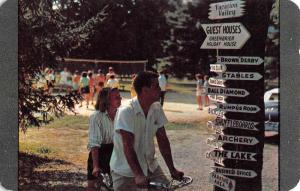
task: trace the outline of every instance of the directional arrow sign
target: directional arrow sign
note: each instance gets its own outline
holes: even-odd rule
[[[209,79],[209,85],[217,86],[222,87],[226,87],[225,84],[226,80],[221,79],[217,79],[212,77],[210,78]]]
[[[209,159],[222,166],[226,166],[224,164],[224,159],[219,157],[214,157],[210,155],[210,152],[206,152],[206,158]]]
[[[220,73],[219,78],[227,80],[258,80],[262,78],[262,75],[258,74],[260,73],[246,72],[226,72],[224,73]]]
[[[212,20],[218,19],[233,18],[240,17],[244,14],[244,10],[243,8],[245,5],[243,1],[229,1],[225,2],[215,3],[210,4],[210,6],[209,10],[210,10],[208,18]]]
[[[221,126],[216,126],[212,121],[208,121],[207,123],[207,127],[209,128],[213,128],[211,129],[215,130],[216,134],[223,134],[221,135],[225,134],[223,132],[224,128]]]
[[[225,96],[217,95],[208,95],[209,99],[212,101],[217,102],[226,103],[225,99],[227,98]]]
[[[238,112],[245,113],[258,113],[256,112],[260,111],[260,108],[258,106],[254,105],[235,104],[229,104],[217,103],[217,108],[221,110],[222,111]]]
[[[221,64],[242,65],[259,65],[263,63],[265,61],[262,58],[258,57],[244,57],[228,56],[217,56],[217,63]]]
[[[220,110],[217,108],[208,108],[208,113],[210,114],[214,114],[220,117],[224,117],[225,113],[225,112]]]
[[[249,92],[248,91],[244,89],[232,88],[213,87],[207,87],[206,90],[207,94],[214,95],[222,95],[226,96],[241,97],[245,97],[249,95]]]
[[[216,149],[212,151],[208,154],[212,157],[232,159],[241,160],[254,161],[258,161],[253,157],[257,154],[255,153],[246,152],[236,151],[222,150],[218,150]]]
[[[226,119],[216,118],[214,124],[217,126],[221,126],[225,128],[234,128],[247,130],[251,130],[258,131],[258,128],[257,130],[256,126],[258,123],[259,122],[248,121],[240,120]]]
[[[250,33],[247,30],[242,24],[237,22],[238,23],[226,23],[206,24],[202,24],[202,26],[207,36],[201,47],[201,49],[241,49],[245,43],[250,37]]]
[[[225,72],[227,69],[226,65],[222,64],[211,64],[210,67],[210,71],[213,72]]]
[[[211,146],[215,148],[219,148],[222,147],[223,144],[220,142],[219,142],[212,138],[208,138],[206,141],[207,145]]]
[[[257,176],[257,173],[256,172],[252,170],[238,169],[226,168],[222,167],[218,167],[215,166],[210,168],[213,168],[216,173],[222,174],[228,176],[234,176],[248,178],[253,178]]]
[[[216,140],[220,142],[227,143],[237,144],[250,145],[254,145],[258,143],[259,141],[254,137],[242,136],[226,135],[214,135],[216,136]]]
[[[208,121],[207,123],[207,127],[210,128],[215,129],[219,129],[224,130],[226,127],[220,125],[216,125],[215,122],[211,121]]]
[[[236,184],[235,180],[229,178],[221,174],[215,172],[211,172],[210,174],[210,178],[209,179],[210,183],[211,183],[221,188],[222,188],[227,191],[235,191],[235,188]]]

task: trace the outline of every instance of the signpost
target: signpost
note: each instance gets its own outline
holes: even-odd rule
[[[229,1],[225,2],[215,3],[210,4],[210,6],[209,10],[210,10],[208,18],[212,20],[219,19],[231,18],[240,17],[244,15],[244,10],[243,8],[245,5],[243,1]]]
[[[226,119],[216,118],[215,121],[215,125],[219,126],[223,126],[225,128],[233,128],[245,130],[249,130],[258,131],[258,128],[257,130],[256,125],[258,125],[258,122],[250,121],[238,120],[230,119]]]
[[[226,97],[225,96],[215,95],[208,95],[209,99],[212,101],[217,102],[226,103],[226,99],[225,101]]]
[[[259,65],[263,63],[264,61],[263,59],[259,57],[255,57],[235,56],[217,56],[217,63],[221,64],[236,65]]]
[[[234,176],[246,178],[252,178],[257,176],[257,173],[256,172],[252,170],[238,169],[231,168],[217,167],[210,167],[213,168],[215,172],[223,175],[230,176]]]
[[[219,78],[227,80],[254,80],[256,81],[262,78],[262,75],[258,74],[260,73],[246,72],[224,72],[223,74],[222,72],[220,76],[219,74]]]
[[[223,132],[224,128],[225,127],[219,126],[214,125],[214,123],[210,121],[208,121],[207,124],[208,128],[213,128],[211,129],[215,130],[216,134],[222,134],[223,136]]]
[[[206,152],[206,158],[212,160],[219,165],[224,166],[224,159],[219,157],[212,157],[214,156],[210,155],[210,152]]]
[[[220,110],[221,109],[215,108],[208,108],[208,112],[209,114],[213,114],[219,117],[224,118],[225,116],[225,112]]]
[[[229,104],[217,103],[217,108],[221,110],[222,111],[238,112],[245,113],[258,113],[256,112],[260,111],[260,108],[258,106],[254,105],[237,104]]]
[[[249,145],[254,145],[258,143],[258,141],[255,137],[243,136],[226,135],[215,135],[216,137],[216,141],[226,143],[238,144]]]
[[[212,77],[210,78],[209,79],[209,85],[217,86],[222,87],[226,87],[225,84],[226,80],[214,78]]]
[[[225,64],[211,64],[210,67],[210,71],[213,72],[224,72],[228,69],[227,68]]]
[[[255,161],[257,160],[253,157],[257,154],[255,153],[239,151],[222,150],[218,150],[216,149],[214,150],[209,152],[209,155],[213,157],[216,157],[229,159],[242,160],[251,161]]]
[[[241,23],[237,22],[238,23],[226,23],[206,24],[202,24],[202,26],[207,36],[203,43],[201,47],[203,49],[239,49],[243,47],[243,46],[250,37],[250,34],[246,28]]]
[[[207,94],[212,95],[219,95],[228,96],[241,97],[245,97],[249,95],[249,92],[248,91],[244,89],[232,88],[228,88],[212,87],[207,87],[206,90]]]
[[[229,178],[221,174],[215,172],[211,172],[210,175],[209,181],[215,185],[227,191],[235,191],[236,184],[235,180]]]
[[[251,190],[262,191],[262,178],[264,138],[264,104],[263,100],[264,84],[264,69],[265,45],[269,20],[270,9],[272,6],[272,1],[262,0],[213,0],[206,1],[209,5],[208,20],[219,20],[214,23],[205,23],[201,25],[206,36],[201,45],[201,49],[215,49],[215,51],[208,50],[212,57],[216,56],[216,62],[210,64],[210,71],[218,73],[218,77],[211,77],[209,80],[210,87],[206,88],[210,100],[216,101],[217,108],[209,108],[207,112],[217,115],[215,121],[209,122],[208,126],[216,130],[217,135],[213,138],[208,139],[207,143],[215,148],[213,151],[206,153],[206,157],[214,161],[216,166],[214,167],[215,171],[210,174],[210,180],[214,185],[214,191],[232,190],[253,191]],[[234,178],[230,180],[226,175]],[[223,144],[220,148],[218,142]]]
[[[211,146],[215,148],[219,148],[222,147],[223,144],[222,143],[217,141],[213,138],[208,138],[206,141],[207,145]]]

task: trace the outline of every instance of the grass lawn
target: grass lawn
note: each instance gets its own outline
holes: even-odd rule
[[[85,116],[79,116],[69,115],[62,118],[57,119],[51,123],[39,128],[32,127],[27,130],[26,135],[22,132],[19,133],[19,151],[53,159],[60,159],[80,166],[85,168],[88,152],[86,147],[88,136],[88,122],[89,118]],[[204,123],[191,123],[187,124],[177,123],[168,123],[165,127],[167,131],[170,130],[176,130],[180,131],[189,129],[198,131],[204,134],[209,132],[209,131]]]

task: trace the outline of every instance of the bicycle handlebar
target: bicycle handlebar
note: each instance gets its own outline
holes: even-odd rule
[[[184,177],[180,180],[177,180],[173,179],[169,184],[161,183],[163,182],[151,181],[149,183],[149,188],[152,189],[162,189],[171,190],[169,191],[186,186],[192,183],[193,180],[192,177],[188,176],[182,176]]]

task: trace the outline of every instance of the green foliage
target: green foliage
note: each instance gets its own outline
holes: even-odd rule
[[[96,15],[85,22],[79,22],[75,20],[71,20],[61,14],[59,10],[53,9],[53,0],[44,0],[29,1],[21,0],[19,2],[19,53],[19,86],[18,84],[19,92],[19,122],[20,128],[25,132],[27,127],[32,125],[39,126],[43,123],[47,123],[54,119],[50,116],[61,116],[67,110],[74,112],[74,106],[79,101],[80,96],[71,92],[64,96],[60,95],[55,96],[48,94],[44,88],[33,86],[44,77],[42,71],[43,66],[55,67],[57,58],[62,58],[70,53],[70,51],[85,43],[94,27],[103,21],[105,17],[104,11],[101,11]]]
[[[279,69],[279,0],[275,0],[273,4],[272,9],[270,13],[270,21],[266,42],[266,48],[265,67],[265,71],[266,89],[268,89],[273,86],[274,86],[274,82],[278,84],[276,86],[278,87]]]
[[[205,15],[199,14],[196,12],[201,12],[203,8],[203,4],[189,4],[182,4],[177,1],[170,1],[174,9],[165,13],[167,21],[170,28],[169,37],[164,42],[164,51],[166,55],[164,60],[170,63],[171,65],[170,69],[175,76],[179,78],[187,77],[191,80],[197,72],[206,73],[208,72],[207,55],[207,51],[199,49],[204,38],[203,34],[201,32],[200,21]]]
[[[167,0],[133,0],[129,1],[125,0],[105,1],[97,1],[82,1],[80,10],[86,10],[80,12],[81,17],[85,18],[94,15],[105,6],[107,15],[105,20],[101,26],[97,26],[87,41],[85,46],[81,46],[71,52],[69,56],[74,57],[117,60],[149,60],[148,66],[149,68],[156,63],[156,58],[162,57],[163,53],[162,48],[162,42],[166,37],[167,31],[169,30],[165,20],[164,14],[169,7]]]

